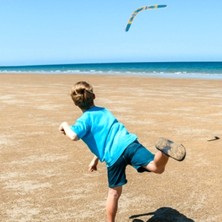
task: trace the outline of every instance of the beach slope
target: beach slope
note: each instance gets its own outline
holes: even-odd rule
[[[178,162],[171,159],[164,174],[158,175],[147,173],[139,174],[131,167],[127,167],[127,176],[128,182],[125,186],[121,197],[117,219],[118,222],[131,221],[194,222],[222,222],[222,194],[221,190],[222,178],[222,111],[222,81],[214,80],[164,79],[156,78],[90,75],[62,75],[0,74],[0,117],[1,121],[0,136],[0,222],[79,222],[105,221],[105,208],[107,189],[106,166],[99,163],[98,172],[91,173],[87,171],[92,155],[88,150],[83,142],[79,141],[74,143],[59,133],[58,128],[62,121],[74,122],[81,113],[79,109],[73,105],[69,93],[72,84],[80,80],[85,80],[93,84],[96,95],[96,104],[110,109],[126,126],[128,130],[138,135],[139,141],[149,148],[152,152],[157,152],[154,146],[159,137],[166,137],[178,143],[182,143],[187,149],[187,158],[182,162]]]

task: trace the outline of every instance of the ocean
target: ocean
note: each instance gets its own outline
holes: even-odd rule
[[[81,64],[69,64],[47,65],[21,66],[0,66],[0,74],[7,73],[19,74],[20,73],[34,73],[43,74],[47,73],[52,74],[87,74],[112,75],[135,76],[140,76],[168,78],[186,78],[209,79],[222,79],[222,62],[134,62],[129,63],[103,63]]]

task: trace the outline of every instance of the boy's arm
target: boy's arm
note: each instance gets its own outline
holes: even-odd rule
[[[66,122],[62,122],[59,128],[60,132],[62,133],[72,140],[75,141],[79,140],[78,136],[72,131],[68,123]]]

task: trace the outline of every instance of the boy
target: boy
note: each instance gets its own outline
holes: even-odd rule
[[[76,120],[75,124],[71,125],[71,126],[66,122],[61,123],[59,130],[73,141],[81,139],[85,142],[88,147],[95,156],[89,165],[89,171],[93,172],[97,170],[97,165],[99,160],[106,163],[109,187],[106,207],[107,217],[107,222],[114,222],[118,207],[118,201],[122,191],[122,186],[127,183],[125,171],[127,165],[131,165],[139,172],[152,172],[160,174],[164,172],[165,167],[168,161],[169,157],[171,157],[181,162],[185,158],[186,152],[183,145],[178,145],[164,138],[160,138],[156,145],[158,150],[155,155],[139,143],[135,134],[129,133],[122,123],[117,120],[110,111],[105,108],[96,106],[94,105],[95,95],[92,86],[88,83],[84,81],[76,83],[71,90],[71,96],[74,103],[77,106],[82,110],[83,114]]]

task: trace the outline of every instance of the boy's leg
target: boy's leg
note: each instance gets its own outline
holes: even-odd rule
[[[107,222],[115,222],[115,217],[117,212],[118,206],[118,202],[120,195],[121,197],[122,190],[122,186],[118,186],[120,187],[109,188],[107,202],[106,208],[107,214]]]
[[[164,172],[166,164],[167,164],[169,157],[164,154],[160,151],[157,151],[157,152],[154,157],[154,160],[152,161],[146,166],[144,168],[152,172],[157,173],[159,174]]]

